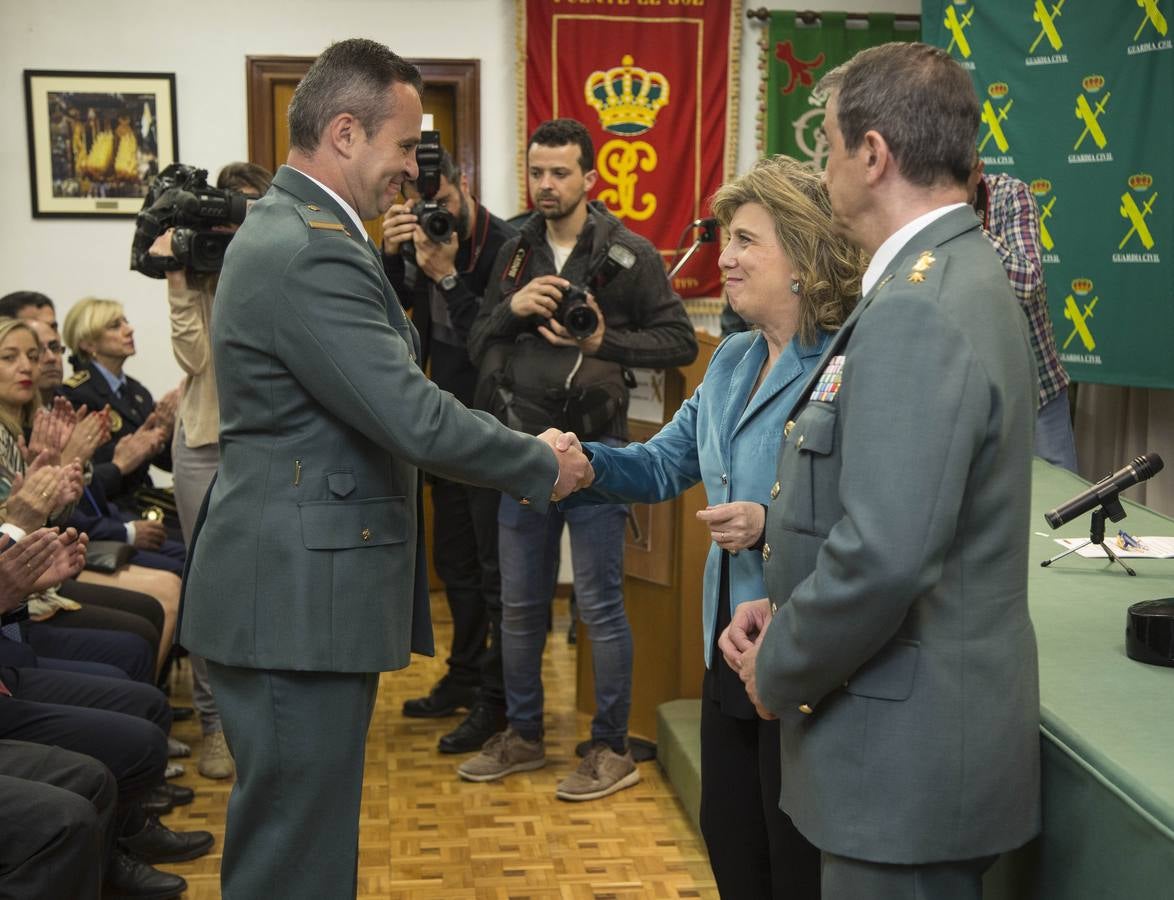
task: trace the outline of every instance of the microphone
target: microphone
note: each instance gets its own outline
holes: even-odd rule
[[[702,243],[714,242],[717,238],[717,232],[718,220],[714,217],[707,217],[694,220],[690,223],[690,227],[694,227],[702,229],[702,233],[698,236],[697,240]]]
[[[1128,465],[1089,487],[1073,498],[1045,514],[1045,519],[1051,527],[1057,528],[1101,504],[1111,505],[1115,502],[1120,491],[1151,478],[1163,469],[1165,463],[1157,453],[1150,453],[1136,458]],[[1110,518],[1116,522],[1123,516],[1113,516],[1110,509]]]

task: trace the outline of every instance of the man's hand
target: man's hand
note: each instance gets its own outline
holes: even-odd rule
[[[739,675],[744,684],[748,696],[760,717],[766,720],[771,720],[778,717],[764,706],[758,694],[756,676],[756,659],[763,638],[770,624],[769,618],[762,628],[755,643],[742,654]]]
[[[559,466],[559,475],[550,499],[561,500],[574,491],[588,487],[594,479],[593,469],[580,448],[577,440],[572,433],[568,433],[569,438],[565,438],[562,432],[552,428],[537,437],[554,450]]]
[[[417,217],[411,213],[411,207],[406,204],[393,204],[384,215],[382,224],[383,236],[383,251],[390,256],[399,253],[401,245],[407,241],[411,241],[416,230]]]
[[[134,546],[141,549],[156,550],[161,548],[166,537],[166,529],[162,522],[151,520],[136,520],[131,523],[134,529]]]
[[[26,532],[31,532],[43,526],[51,512],[59,506],[57,502],[62,472],[57,466],[42,466],[26,477],[17,474],[13,479],[6,507],[6,520]]]
[[[428,238],[417,225],[414,236],[417,266],[432,282],[438,282],[445,276],[456,272],[455,262],[459,246],[458,235],[454,232],[446,243],[439,243]]]
[[[754,546],[761,536],[765,523],[765,513],[761,504],[749,501],[735,501],[727,503],[710,506],[696,512],[696,516],[709,527],[711,538],[721,548],[732,553]]]
[[[75,460],[60,467],[60,477],[58,483],[58,491],[53,509],[60,510],[69,505],[77,502],[83,496],[85,488],[84,474],[82,464]]]
[[[589,294],[586,299],[587,306],[595,311],[598,323],[595,331],[588,337],[581,339],[574,338],[566,328],[553,317],[544,325],[540,325],[537,330],[548,342],[557,346],[570,346],[579,348],[585,356],[594,356],[602,344],[606,329],[604,317],[593,296]]]
[[[88,536],[71,527],[56,536],[55,546],[48,566],[33,585],[33,590],[42,590],[56,586],[66,579],[74,577],[82,571],[85,564]],[[52,534],[56,529],[45,529]]]
[[[562,288],[571,285],[566,279],[553,275],[544,275],[534,278],[512,295],[510,302],[510,309],[514,316],[521,318],[537,315],[550,320],[562,299]]]
[[[727,664],[736,672],[742,672],[744,654],[753,646],[771,617],[770,602],[768,598],[737,604],[730,623],[718,638],[718,646]]]
[[[169,228],[157,237],[148,250],[148,255],[152,256],[169,258],[174,256],[172,245],[173,228]],[[181,269],[165,271],[166,277],[171,287],[177,287],[181,288],[186,286],[186,273]]]
[[[7,612],[17,607],[30,592],[38,589],[38,581],[47,570],[60,550],[56,529],[42,528],[30,533],[15,545],[7,535],[0,535],[0,581],[0,611]]]

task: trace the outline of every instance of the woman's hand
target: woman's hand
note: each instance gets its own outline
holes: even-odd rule
[[[734,501],[707,507],[696,513],[697,517],[709,527],[712,540],[722,549],[732,553],[755,546],[761,537],[765,523],[765,511],[761,504],[749,501]]]

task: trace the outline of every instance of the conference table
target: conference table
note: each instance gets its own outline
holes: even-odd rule
[[[1043,775],[1043,832],[1035,841],[1004,857],[987,873],[985,898],[1013,900],[1133,900],[1139,898],[1174,898],[1174,669],[1130,660],[1125,651],[1127,608],[1135,602],[1174,596],[1174,559],[1128,559],[1136,578],[1108,559],[1085,559],[1074,553],[1046,568],[1038,564],[1063,550],[1053,537],[1088,537],[1090,513],[1054,530],[1047,525],[1043,514],[1079,493],[1087,483],[1067,472],[1036,459],[1033,472],[1029,602],[1039,644]],[[1106,531],[1115,538],[1119,527],[1134,535],[1174,536],[1174,520],[1123,499],[1128,518],[1118,524],[1108,523]],[[1174,477],[1169,468],[1155,477]]]

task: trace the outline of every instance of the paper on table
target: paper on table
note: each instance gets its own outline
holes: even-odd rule
[[[1106,540],[1115,555],[1122,558],[1174,558],[1174,537],[1152,536],[1138,536],[1137,540],[1141,543],[1143,549],[1122,549],[1117,544],[1116,538],[1106,536]],[[1068,549],[1085,544],[1076,550],[1077,555],[1086,558],[1108,558],[1099,545],[1087,543],[1088,538],[1056,538],[1055,542]]]

